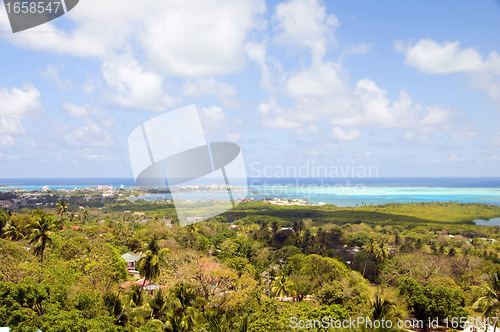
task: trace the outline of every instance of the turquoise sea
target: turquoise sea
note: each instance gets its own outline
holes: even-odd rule
[[[268,198],[305,199],[312,203],[317,204],[321,202],[341,206],[354,206],[364,204],[375,204],[421,202],[437,202],[484,203],[500,206],[500,178],[460,178],[330,178],[326,179],[314,178],[248,178],[249,189],[247,197],[257,200]],[[47,184],[51,189],[67,189],[93,187],[100,185],[111,185],[116,188],[123,185],[125,189],[136,185],[133,178],[114,178],[74,179],[66,178],[64,179],[0,179],[1,190],[23,189],[28,190],[40,190]],[[224,191],[208,194],[201,192],[184,193],[184,200],[218,200],[227,197]],[[170,199],[170,194],[163,195],[152,195],[141,197],[148,200]],[[236,191],[232,193],[235,198],[244,198],[244,193]]]

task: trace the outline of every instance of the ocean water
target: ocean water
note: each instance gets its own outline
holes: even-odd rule
[[[247,197],[257,200],[268,198],[305,199],[316,204],[321,202],[341,206],[354,206],[364,204],[374,204],[424,202],[437,202],[484,203],[500,206],[500,178],[329,178],[325,179],[315,178],[248,178],[249,189]],[[110,178],[58,179],[0,179],[0,185],[5,185],[0,190],[22,189],[27,190],[41,190],[46,184],[52,189],[67,189],[93,187],[100,185],[111,185],[119,188],[122,184],[126,188],[136,185],[133,178]],[[210,197],[206,193],[194,192],[183,194],[185,200],[218,200],[227,197],[225,191],[212,193]],[[171,199],[170,194],[152,195],[140,197],[147,200]],[[236,198],[244,198],[243,192],[234,191],[232,195]],[[211,183],[200,183],[200,185],[207,185]]]

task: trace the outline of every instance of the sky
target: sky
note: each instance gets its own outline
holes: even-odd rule
[[[223,1],[82,0],[74,9],[58,19],[23,32],[12,34],[4,4],[0,2],[0,178],[87,177],[133,177],[128,148],[128,135],[144,122],[166,112],[194,104],[202,117],[206,140],[234,142],[240,146],[249,177],[266,167],[270,175],[284,167],[377,167],[379,177],[459,177],[500,177],[500,2],[487,0],[479,2],[435,1],[321,1],[315,0],[265,1],[255,0]]]

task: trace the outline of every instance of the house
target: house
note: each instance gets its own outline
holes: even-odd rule
[[[133,253],[127,253],[121,256],[127,263],[127,270],[128,270],[130,274],[137,274],[136,267],[137,262],[144,256],[142,255],[141,255]]]
[[[10,201],[6,200],[1,200],[0,202],[0,206],[6,208],[10,208],[14,206],[15,204]]]

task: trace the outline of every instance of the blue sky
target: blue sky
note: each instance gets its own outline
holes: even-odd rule
[[[412,1],[317,1],[313,0],[273,1],[154,1],[82,0],[72,11],[57,20],[23,32],[11,34],[3,3],[0,11],[0,178],[49,177],[132,177],[127,142],[129,133],[146,120],[171,110],[195,103],[200,112],[208,141],[235,141],[241,146],[249,176],[255,175],[250,168],[311,165],[321,166],[377,166],[380,176],[500,176],[500,2]]]

